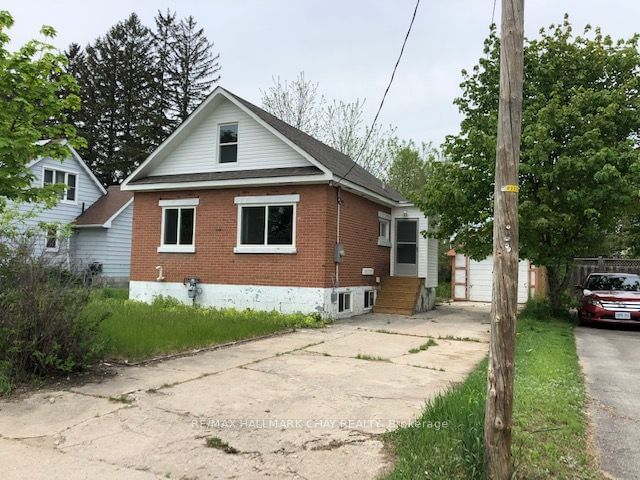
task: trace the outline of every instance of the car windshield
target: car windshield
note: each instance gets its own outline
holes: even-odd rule
[[[594,275],[589,277],[586,288],[590,290],[601,291],[640,291],[640,276],[634,275],[617,275],[613,276],[607,275]]]

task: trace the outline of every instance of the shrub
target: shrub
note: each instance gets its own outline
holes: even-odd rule
[[[37,253],[34,242],[26,236],[12,238],[11,248],[7,248],[7,239],[0,238],[4,246],[0,251],[0,390],[8,390],[13,382],[26,380],[31,376],[76,370],[95,360],[100,353],[101,347],[98,341],[99,325],[103,315],[98,312],[84,312],[89,300],[90,290],[83,286],[82,278],[64,267],[64,259]]]

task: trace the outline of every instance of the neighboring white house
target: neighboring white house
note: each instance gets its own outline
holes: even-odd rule
[[[36,254],[43,254],[58,257],[70,267],[83,268],[95,262],[100,263],[103,276],[110,280],[126,280],[129,276],[131,233],[132,194],[127,193],[119,194],[119,187],[110,187],[109,194],[91,171],[74,148],[67,144],[69,156],[61,161],[50,158],[38,158],[31,161],[28,165],[34,176],[33,185],[38,186],[61,183],[66,185],[65,191],[55,206],[47,209],[32,203],[7,204],[14,207],[21,213],[35,213],[27,218],[25,228],[36,230],[41,223],[53,224],[35,241]],[[86,219],[98,219],[120,202],[124,202],[98,225],[92,226],[86,223]],[[73,234],[68,238],[62,236],[55,225],[74,225]],[[82,227],[75,228],[76,222],[82,223]]]
[[[485,260],[476,261],[451,249],[448,253],[452,263],[452,301],[467,301],[492,302],[493,268],[493,256],[488,256]],[[519,264],[518,279],[518,303],[525,303],[529,298],[533,298],[544,288],[540,269],[531,264],[528,260],[521,260]]]

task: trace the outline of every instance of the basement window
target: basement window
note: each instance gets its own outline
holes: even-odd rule
[[[272,196],[236,197],[235,202],[238,206],[238,222],[237,245],[234,249],[234,253],[296,253],[295,241],[296,231],[296,206],[300,195],[274,195]]]
[[[219,163],[237,163],[238,136],[238,123],[230,123],[228,124],[219,125]]]
[[[182,253],[195,253],[195,228],[196,206],[199,202],[198,199],[184,199],[182,200],[161,200],[160,204],[162,211],[161,244],[158,248],[158,252]]]
[[[368,309],[373,307],[375,302],[375,291],[373,290],[366,290],[364,293],[364,309]]]
[[[338,294],[338,313],[347,312],[351,311],[351,292],[342,292]]]

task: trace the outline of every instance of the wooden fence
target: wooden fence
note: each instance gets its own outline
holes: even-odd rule
[[[640,259],[631,259],[609,258],[597,257],[599,258],[576,258],[576,263],[571,275],[570,281],[568,285],[568,290],[573,291],[575,285],[582,284],[589,274],[595,272],[610,272],[631,273],[640,274]]]

